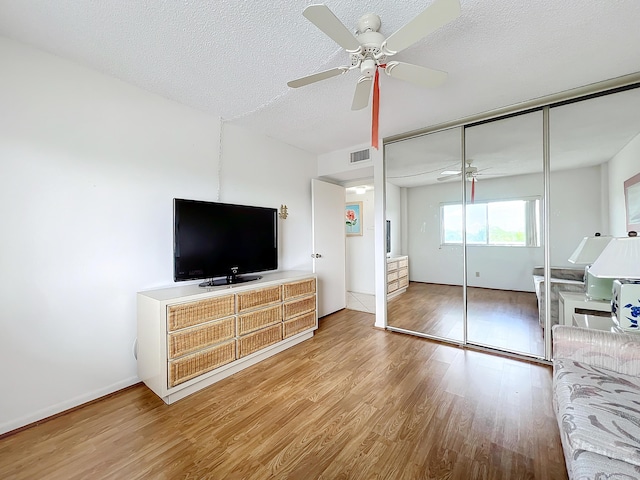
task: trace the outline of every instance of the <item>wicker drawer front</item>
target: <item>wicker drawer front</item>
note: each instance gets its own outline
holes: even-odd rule
[[[272,304],[281,302],[282,297],[280,284],[276,286],[262,289],[243,292],[237,294],[237,309],[238,313]]]
[[[235,360],[236,356],[235,339],[218,345],[201,352],[183,357],[169,362],[169,373],[168,384],[169,388],[176,386],[198,376]]]
[[[209,323],[204,325],[182,330],[168,335],[168,357],[171,359],[194,352],[206,347],[231,339],[235,337],[235,317],[229,317],[225,319]]]
[[[316,297],[314,294],[313,296],[307,297],[297,300],[292,301],[284,304],[284,320],[288,320],[294,317],[307,313],[311,312],[315,312],[316,308]]]
[[[238,358],[241,358],[282,340],[282,323],[278,323],[280,324],[274,325],[238,338],[237,342]]]
[[[403,258],[398,261],[398,268],[403,268],[408,267],[408,260],[407,258]]]
[[[389,272],[387,275],[387,281],[390,282],[398,279],[398,272],[396,271],[392,272]]]
[[[301,296],[313,294],[316,292],[316,282],[315,278],[313,278],[295,282],[287,283],[283,285],[284,295],[284,300],[286,300]]]
[[[394,261],[392,262],[387,262],[387,271],[389,272],[394,271],[398,269],[398,261]]]
[[[394,292],[395,291],[399,288],[398,283],[399,282],[396,281],[388,283],[387,292],[388,293]]]
[[[316,326],[316,315],[314,311],[310,313],[306,314],[284,322],[283,325],[283,333],[284,338],[287,338],[308,329],[312,328]]]
[[[238,336],[243,335],[260,329],[264,327],[278,323],[282,321],[282,309],[281,305],[275,305],[275,306],[262,309],[238,316],[237,325]]]
[[[398,279],[398,287],[401,288],[407,287],[409,283],[408,276],[404,276]]]
[[[210,321],[230,316],[234,314],[234,295],[226,295],[221,297],[217,297],[200,301],[170,306],[167,308],[168,330],[172,331]]]

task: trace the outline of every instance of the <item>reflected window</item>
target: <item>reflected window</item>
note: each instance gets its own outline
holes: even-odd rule
[[[479,202],[467,205],[466,214],[466,232],[468,245],[519,246],[535,247],[540,246],[540,198],[501,201]],[[462,203],[454,204],[441,204],[441,244],[457,245],[462,244]]]

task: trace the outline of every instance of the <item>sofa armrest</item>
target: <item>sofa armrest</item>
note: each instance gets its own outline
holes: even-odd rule
[[[555,325],[552,330],[553,334],[553,358],[563,358],[630,375],[640,375],[640,335],[619,333],[560,325]]]

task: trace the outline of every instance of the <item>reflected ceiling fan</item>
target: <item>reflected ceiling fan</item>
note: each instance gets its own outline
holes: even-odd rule
[[[480,170],[476,167],[472,166],[472,161],[470,158],[466,163],[464,170],[465,179],[471,183],[471,203],[474,203],[475,199],[475,184],[478,179],[478,177],[482,175],[481,171],[487,170],[487,168]],[[460,177],[464,174],[462,170],[454,171],[450,170],[446,170],[441,172],[439,177],[437,177],[437,181],[445,181]]]
[[[467,181],[473,181],[478,180],[478,177],[484,175],[480,172],[489,169],[487,168],[480,170],[476,167],[472,166],[472,160],[467,160],[467,164],[464,170],[465,172],[465,176]],[[445,170],[440,173],[440,176],[437,177],[437,181],[445,181],[453,179],[462,175],[462,170]]]
[[[387,38],[378,31],[381,24],[380,18],[374,14],[366,14],[359,19],[355,36],[326,5],[318,4],[308,6],[303,12],[304,16],[350,54],[350,65],[342,66],[290,81],[287,86],[296,88],[334,77],[355,69],[359,70],[361,75],[357,82],[351,109],[358,110],[368,106],[372,84],[374,84],[374,110],[376,105],[377,69],[382,68],[387,75],[424,87],[435,87],[443,83],[448,73],[408,63],[387,60],[459,16],[460,12],[459,0],[435,0],[429,7]]]

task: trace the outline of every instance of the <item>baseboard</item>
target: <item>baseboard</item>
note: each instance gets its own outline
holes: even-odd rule
[[[140,383],[139,377],[135,376],[116,383],[104,388],[82,395],[73,398],[67,401],[42,409],[23,417],[0,424],[0,439],[35,425],[51,419],[98,400],[136,384]]]

